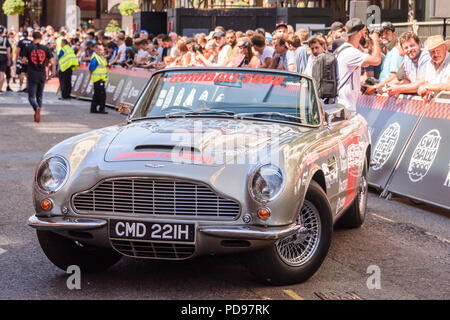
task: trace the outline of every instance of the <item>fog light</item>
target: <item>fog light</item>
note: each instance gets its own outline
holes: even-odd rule
[[[264,219],[264,220],[269,218],[270,216],[270,210],[267,208],[260,208],[258,211],[258,216],[260,219]]]
[[[49,199],[45,199],[41,201],[41,208],[46,211],[51,209],[53,205],[51,200]]]

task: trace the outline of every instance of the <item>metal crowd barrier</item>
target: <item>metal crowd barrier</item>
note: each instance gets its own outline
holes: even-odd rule
[[[127,69],[118,66],[114,66],[108,69],[108,78],[105,85],[107,96],[106,105],[117,109],[121,102],[134,105],[154,71],[139,68]],[[91,100],[93,95],[93,85],[90,79],[90,74],[87,66],[81,65],[72,73],[72,89],[71,96],[78,99],[82,99]]]
[[[358,100],[357,111],[365,117],[368,123],[372,141],[372,159],[375,163],[369,171],[369,184],[383,190],[382,195],[396,194],[441,207],[450,211],[450,153],[447,148],[450,144],[450,100],[445,92],[430,102],[426,102],[418,97],[410,97],[406,96],[392,97],[385,95],[361,95]]]

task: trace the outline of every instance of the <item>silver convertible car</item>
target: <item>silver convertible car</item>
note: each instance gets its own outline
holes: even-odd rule
[[[36,230],[39,243],[49,260],[64,271],[73,264],[88,272],[104,270],[118,262],[122,256],[138,258],[183,260],[202,255],[240,252],[254,276],[274,284],[290,284],[305,281],[317,271],[329,251],[334,223],[353,228],[362,225],[365,217],[368,187],[367,178],[370,150],[370,140],[365,119],[337,104],[325,105],[318,96],[312,78],[285,71],[233,68],[177,68],[155,71],[124,123],[75,136],[56,145],[45,154],[36,169],[33,192],[35,213],[27,223]]]

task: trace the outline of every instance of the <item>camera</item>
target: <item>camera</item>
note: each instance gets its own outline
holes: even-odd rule
[[[380,26],[369,26],[368,28],[367,26],[368,34],[377,33],[380,35],[382,32],[382,27]]]

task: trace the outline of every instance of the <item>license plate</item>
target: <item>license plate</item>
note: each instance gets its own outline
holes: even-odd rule
[[[182,223],[148,222],[137,221],[115,220],[110,220],[109,229],[110,238],[121,239],[146,240],[165,242],[174,242],[195,243],[195,223]]]

